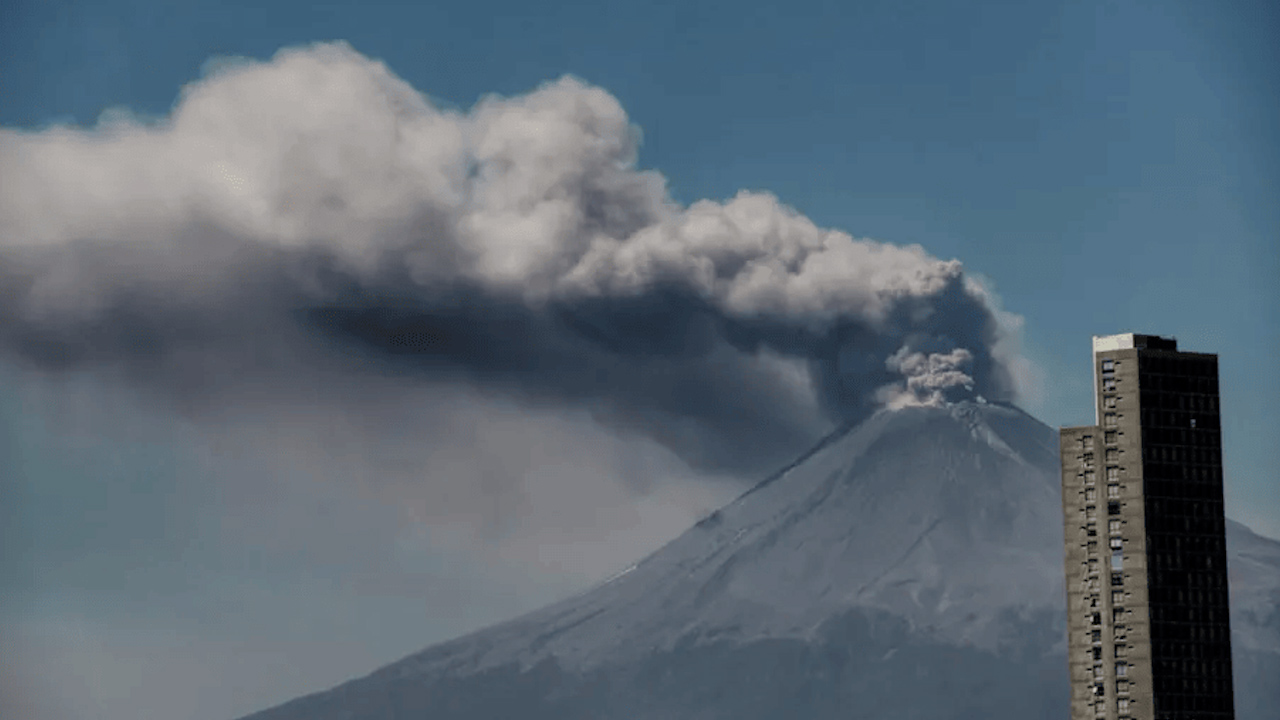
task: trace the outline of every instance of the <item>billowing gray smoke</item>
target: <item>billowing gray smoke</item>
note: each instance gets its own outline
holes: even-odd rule
[[[282,51],[272,62],[234,64],[189,86],[169,118],[154,124],[117,117],[92,130],[0,131],[0,342],[5,353],[48,368],[110,368],[188,408],[254,396],[254,389],[304,384],[310,373],[337,369],[423,383],[457,383],[516,396],[526,403],[586,408],[597,420],[656,438],[694,466],[738,471],[780,461],[836,422],[858,419],[880,404],[927,403],[974,392],[997,400],[1013,394],[1008,318],[956,261],[938,261],[918,246],[898,247],[821,229],[763,192],[680,207],[668,198],[661,175],[636,169],[638,135],[615,98],[567,77],[519,98],[488,98],[466,113],[438,109],[381,65],[339,43]]]

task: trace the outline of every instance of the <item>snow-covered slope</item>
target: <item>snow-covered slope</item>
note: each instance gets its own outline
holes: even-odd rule
[[[882,411],[856,427],[835,434],[801,459],[706,518],[657,552],[597,588],[515,620],[424,650],[352,683],[252,716],[253,720],[459,718],[965,718],[1066,717],[1061,523],[1056,432],[1012,406],[966,401],[946,406]],[[1247,708],[1280,707],[1280,697],[1262,681],[1280,657],[1280,545],[1232,524],[1231,537],[1236,645],[1241,667],[1241,720],[1263,719]]]

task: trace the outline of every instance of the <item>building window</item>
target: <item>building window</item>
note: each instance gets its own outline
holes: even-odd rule
[[[1118,680],[1117,683],[1117,693],[1129,693],[1129,682],[1126,680]]]
[[[1124,595],[1123,591],[1112,591],[1112,604],[1117,605],[1122,603],[1124,599],[1123,595]],[[1113,611],[1114,616],[1118,618],[1122,610],[1117,609]]]
[[[1120,503],[1115,501],[1108,502],[1108,515],[1116,515],[1120,513]]]
[[[1118,484],[1110,484],[1108,487],[1108,498],[1116,499],[1120,497],[1120,489]]]
[[[1085,490],[1085,502],[1096,502],[1097,496],[1096,489],[1090,488]]]
[[[1093,647],[1092,650],[1092,656],[1094,660],[1098,660],[1102,659],[1102,647]]]
[[[1112,359],[1104,359],[1102,362],[1102,368],[1103,372],[1113,372],[1115,368],[1115,361]]]
[[[1092,470],[1084,473],[1084,480],[1087,485],[1093,485],[1095,482],[1095,474]]]
[[[1091,451],[1094,447],[1092,435],[1083,435],[1080,440],[1081,451]]]
[[[1108,448],[1105,453],[1106,462],[1111,463],[1118,463],[1118,450],[1114,448]]]
[[[1113,377],[1104,377],[1102,382],[1103,390],[1107,392],[1114,392],[1116,389],[1116,379]]]
[[[1119,467],[1113,466],[1107,468],[1106,472],[1108,481],[1111,482],[1117,482],[1119,478]]]
[[[1097,541],[1089,541],[1086,545],[1087,554],[1091,556],[1097,553]]]
[[[1127,662],[1117,662],[1115,667],[1116,669],[1116,677],[1127,677],[1127,670],[1128,666]]]
[[[1123,544],[1122,538],[1118,537],[1112,537],[1109,541],[1109,546],[1114,550],[1122,548]]]
[[[1092,631],[1092,635],[1091,639],[1094,644],[1101,644],[1101,630],[1096,629]]]
[[[1093,677],[1098,680],[1103,679],[1103,665],[1099,663],[1093,666]]]
[[[1104,442],[1107,444],[1115,444],[1117,441],[1117,431],[1106,431],[1104,435]]]
[[[1096,506],[1087,506],[1086,509],[1086,519],[1088,522],[1092,522],[1096,521]]]
[[[1104,413],[1104,426],[1106,427],[1113,428],[1117,426],[1117,413]]]
[[[1124,657],[1127,653],[1127,646],[1123,644],[1116,644],[1114,647],[1115,657]]]
[[[1112,552],[1110,566],[1112,571],[1118,571],[1123,569],[1122,552],[1118,550]]]
[[[1130,703],[1128,698],[1119,698],[1117,702],[1117,706],[1118,712],[1123,713],[1129,713],[1129,705]]]
[[[1118,396],[1108,396],[1104,398],[1104,408],[1112,409],[1116,408],[1116,402]]]
[[[1111,586],[1115,587],[1123,585],[1123,579],[1122,574],[1118,573],[1113,573],[1111,576]]]
[[[1091,522],[1086,525],[1086,532],[1088,537],[1093,537],[1097,535],[1096,523]]]
[[[1117,519],[1110,519],[1108,522],[1108,532],[1111,534],[1117,534],[1121,532],[1121,520]]]
[[[1082,462],[1087,469],[1093,467],[1094,457],[1093,453],[1085,453],[1082,458]]]
[[[1088,561],[1088,575],[1096,575],[1098,572],[1098,560],[1095,558],[1090,558]]]

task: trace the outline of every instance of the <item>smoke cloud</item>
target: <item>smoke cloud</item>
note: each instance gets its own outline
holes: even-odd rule
[[[365,379],[382,387],[463,387],[527,407],[588,413],[595,423],[656,442],[700,472],[759,475],[788,459],[835,423],[856,420],[886,403],[920,402],[972,393],[1003,400],[1014,395],[1012,321],[957,261],[938,260],[918,246],[899,247],[820,228],[767,193],[743,192],[724,202],[702,200],[684,208],[671,200],[660,174],[636,168],[640,134],[611,95],[567,76],[516,98],[489,97],[465,112],[440,108],[382,66],[338,42],[282,51],[269,61],[230,64],[187,86],[168,118],[147,123],[116,112],[93,129],[0,130],[0,351],[48,372],[83,370],[112,373],[187,413],[213,415],[282,402],[367,412],[358,389]]]
[[[887,406],[895,408],[911,405],[938,405],[946,401],[949,395],[953,396],[960,390],[971,393],[974,383],[973,378],[960,369],[972,362],[973,354],[963,348],[957,348],[947,353],[909,352],[904,346],[886,360],[886,367],[903,375],[906,379],[905,386],[899,383],[885,386],[876,394]]]

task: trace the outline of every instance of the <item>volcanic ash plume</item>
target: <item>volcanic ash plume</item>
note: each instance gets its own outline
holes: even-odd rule
[[[729,200],[674,204],[659,173],[636,169],[639,134],[613,96],[567,76],[519,97],[484,99],[467,112],[442,109],[376,62],[339,43],[280,51],[271,61],[231,63],[186,87],[169,117],[144,123],[117,112],[94,129],[0,130],[0,347],[6,353],[45,368],[110,369],[187,406],[215,401],[230,388],[307,386],[323,395],[316,368],[340,366],[351,378],[366,372],[408,383],[454,383],[512,394],[529,402],[588,409],[599,421],[654,436],[694,465],[733,469],[787,457],[835,422],[860,418],[883,403],[930,402],[962,392],[1007,399],[1013,394],[1011,321],[956,261],[939,261],[917,246],[900,247],[823,229],[764,193],[744,192]]]

